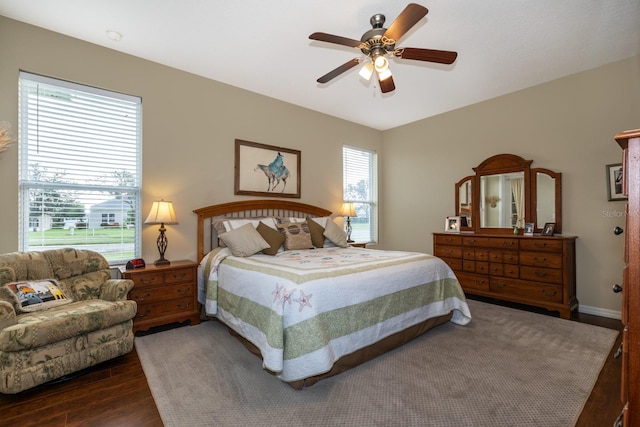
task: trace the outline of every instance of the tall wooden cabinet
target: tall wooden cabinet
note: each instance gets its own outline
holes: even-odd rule
[[[624,406],[622,416],[621,425],[626,427],[633,426],[640,426],[640,129],[628,131],[615,135],[615,139],[623,150],[623,190],[628,197],[626,224],[624,231],[625,240],[624,253],[624,260],[626,264],[623,274],[622,297],[623,346],[622,358],[622,383],[621,398]]]

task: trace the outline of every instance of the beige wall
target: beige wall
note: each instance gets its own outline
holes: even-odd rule
[[[605,180],[605,165],[621,162],[621,152],[612,136],[621,131],[640,127],[640,56],[574,75],[384,132],[385,154],[381,165],[383,179],[381,187],[385,197],[383,237],[386,247],[432,252],[432,232],[444,230],[444,217],[454,214],[454,183],[472,173],[472,169],[488,157],[502,153],[512,153],[533,161],[532,167],[542,167],[563,173],[563,234],[577,235],[577,295],[584,312],[596,311],[614,316],[620,311],[620,295],[611,293],[611,284],[621,283],[623,237],[612,235],[614,226],[624,226],[624,201],[608,202]]]
[[[484,159],[497,153],[513,153],[534,161],[533,165],[563,172],[563,233],[577,235],[578,296],[584,311],[615,316],[620,308],[620,297],[611,293],[611,283],[620,282],[622,239],[610,233],[614,226],[623,224],[624,202],[606,202],[605,164],[620,162],[620,153],[612,139],[616,131],[640,127],[640,56],[384,132],[380,132],[167,67],[0,17],[0,120],[8,120],[17,127],[17,78],[19,69],[136,95],[143,98],[143,217],[154,199],[164,198],[174,201],[181,224],[168,227],[168,259],[196,258],[194,208],[241,198],[233,195],[233,150],[235,138],[302,150],[302,201],[338,211],[342,195],[341,147],[344,143],[372,149],[380,153],[381,197],[381,248],[432,252],[432,232],[443,230],[444,217],[454,212],[454,182],[467,175]],[[0,155],[0,253],[18,249],[17,174],[17,151],[15,146]],[[148,262],[156,259],[157,226],[144,226],[143,231],[143,256]]]
[[[17,104],[18,71],[22,70],[139,96],[143,99],[143,193],[142,215],[144,219],[153,201],[161,198],[174,201],[179,225],[167,226],[169,243],[166,256],[169,260],[196,259],[196,218],[192,210],[200,207],[247,197],[234,196],[234,139],[240,139],[301,150],[302,188],[300,201],[325,207],[337,212],[342,202],[342,144],[350,144],[381,152],[382,134],[378,131],[144,60],[4,18],[0,17],[0,119],[8,121],[17,129]],[[17,149],[15,145],[0,155],[0,253],[18,250],[18,212]],[[158,255],[155,244],[158,226],[143,226],[143,258],[152,262]]]

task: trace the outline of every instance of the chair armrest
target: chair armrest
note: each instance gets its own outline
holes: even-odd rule
[[[17,323],[16,322],[16,313],[12,304],[6,301],[0,300],[0,330]]]
[[[127,295],[134,285],[133,281],[129,279],[110,279],[105,282],[100,298],[104,300],[112,301],[127,300]]]

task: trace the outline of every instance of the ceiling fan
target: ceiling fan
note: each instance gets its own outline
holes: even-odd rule
[[[394,90],[395,86],[387,57],[391,55],[398,58],[446,64],[451,64],[457,59],[457,52],[417,48],[396,48],[397,41],[429,12],[426,7],[411,2],[388,28],[383,27],[386,17],[382,14],[377,14],[371,17],[370,21],[372,28],[363,34],[361,40],[357,40],[320,32],[316,32],[310,35],[310,39],[342,45],[359,49],[367,58],[356,57],[317,79],[317,83],[326,83],[362,62],[366,61],[359,74],[368,81],[375,70],[380,86],[381,92],[386,93]]]

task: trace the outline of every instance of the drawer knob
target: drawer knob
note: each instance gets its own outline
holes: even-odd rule
[[[613,292],[615,293],[619,293],[624,289],[619,284],[614,284],[612,287]]]
[[[623,233],[624,231],[621,227],[617,226],[616,226],[613,231],[615,235],[619,235]]]
[[[544,295],[548,297],[554,297],[557,293],[557,291],[555,290],[550,291],[545,289],[546,290],[543,290]]]

